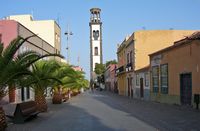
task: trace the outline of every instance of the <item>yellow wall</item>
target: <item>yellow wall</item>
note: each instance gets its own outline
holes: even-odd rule
[[[117,76],[118,87],[119,93],[121,95],[126,95],[126,73],[123,73]]]
[[[137,70],[144,67],[149,65],[149,57],[148,55],[162,49],[167,47],[171,45],[173,45],[174,42],[186,37],[184,36],[186,36],[190,35],[196,31],[186,30],[151,30],[147,31],[143,30],[145,31],[138,31],[134,33],[135,54],[135,70]]]
[[[172,50],[163,54],[163,57],[161,63],[162,64],[168,63],[169,81],[169,94],[172,95],[180,95],[180,74],[185,73],[192,73],[192,92],[195,93],[200,93],[199,83],[200,81],[200,42],[198,41],[193,41],[191,45],[189,44]]]
[[[118,49],[117,55],[118,57],[118,68],[122,66],[124,67],[124,71],[120,73],[118,73],[117,78],[118,88],[120,96],[121,95],[125,95],[126,85],[126,79],[125,66],[126,62],[125,64],[126,56],[126,51],[125,53],[126,47],[126,38],[122,43]]]
[[[158,95],[153,95],[153,86],[151,82],[151,92],[154,100],[164,102],[164,103],[181,104],[180,99],[181,101],[180,94],[180,76],[181,74],[190,73],[192,74],[192,104],[193,102],[194,94],[200,94],[199,81],[200,83],[200,41],[195,39],[192,43],[188,43],[186,44],[161,53],[151,56],[151,61],[153,61],[153,57],[160,55],[162,56],[160,62],[158,62],[158,65],[163,64],[168,64],[168,94],[161,94],[161,90],[159,85],[159,91]],[[152,77],[151,80],[152,82]]]

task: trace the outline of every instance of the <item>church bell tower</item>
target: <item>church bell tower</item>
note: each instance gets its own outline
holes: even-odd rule
[[[92,81],[94,80],[96,75],[95,74],[94,72],[96,63],[100,64],[100,62],[101,64],[103,60],[102,57],[102,24],[100,15],[101,9],[97,8],[93,8],[91,9],[90,10],[90,24],[89,22],[90,30],[90,77]]]

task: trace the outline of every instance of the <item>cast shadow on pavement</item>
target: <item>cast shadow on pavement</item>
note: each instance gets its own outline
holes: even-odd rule
[[[23,124],[13,124],[11,122],[6,130],[7,131],[113,131],[115,130],[105,125],[97,118],[89,114],[84,110],[68,103],[62,103],[64,104],[57,105],[49,104],[48,107],[48,112],[44,113],[40,113],[37,118],[27,122]]]
[[[116,109],[124,112],[131,116],[136,118],[158,129],[159,130],[181,130],[179,131],[186,130],[200,130],[199,122],[200,120],[200,112],[196,111],[193,109],[183,108],[183,107],[165,104],[157,103],[149,101],[140,100],[126,97],[127,96],[121,96],[105,91],[101,92],[96,92],[96,94],[103,96],[103,95],[106,97],[96,97],[94,96],[93,98],[109,106],[114,109]]]

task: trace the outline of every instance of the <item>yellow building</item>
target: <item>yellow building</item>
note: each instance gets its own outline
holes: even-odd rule
[[[149,61],[149,57],[148,55],[152,53],[172,45],[176,41],[184,38],[189,35],[190,35],[196,31],[190,30],[140,30],[142,31],[137,31],[132,34],[131,36],[126,38],[119,47],[117,52],[118,58],[118,86],[119,92],[121,95],[125,95],[130,94],[130,90],[129,89],[133,89],[133,97],[140,96],[140,89],[136,88],[136,80],[135,71],[141,69],[150,65]],[[127,66],[129,62],[127,63],[126,61],[130,55],[131,50],[132,52],[133,50],[133,57],[131,57],[131,66],[133,69],[126,71]],[[133,45],[130,47],[134,48],[132,50],[129,48],[124,48],[129,46],[126,45]],[[140,82],[137,86],[140,87]],[[132,84],[131,88],[130,87],[130,83]],[[132,80],[131,82],[129,81]]]
[[[118,48],[117,51],[118,63],[118,67],[116,72],[117,74],[117,79],[118,93],[121,95],[126,95],[126,74],[125,69],[126,65],[125,67],[126,63],[126,48],[128,37],[125,38],[125,39]]]
[[[174,42],[178,40],[182,39],[189,35],[190,35],[196,31],[190,30],[147,30],[149,31],[144,30],[142,31],[138,31],[134,32],[131,38],[129,39],[133,39],[135,53],[134,66],[134,70],[139,70],[150,65],[149,61],[149,57],[148,55],[152,53],[167,47],[173,45]],[[140,80],[143,77],[137,77],[137,75],[134,71],[134,81],[133,80],[134,85],[133,87],[135,97],[140,96],[141,92],[142,89],[139,89],[143,86],[140,84],[145,85],[145,81],[142,82],[144,83],[137,83],[138,79]],[[149,92],[144,92],[144,96],[148,96]],[[136,88],[139,87],[141,87],[140,88]]]
[[[171,45],[176,41],[184,38],[189,35],[190,35],[196,31],[190,30],[145,30],[141,31],[138,31],[134,32],[134,36],[131,37],[134,39],[135,57],[135,70],[136,70],[140,69],[149,65],[149,59],[148,55],[152,53],[167,47]]]
[[[197,32],[187,37],[176,42],[175,41],[173,45],[149,55],[150,57],[150,64],[151,62],[150,68],[152,73],[151,74],[151,100],[160,102],[165,103],[173,104],[188,105],[195,105],[194,102],[195,95],[200,95],[200,87],[199,89],[200,75],[199,69],[200,61],[200,32]]]
[[[36,34],[48,43],[53,46],[56,50],[55,52],[59,54],[60,54],[61,46],[61,40],[60,38],[61,34],[61,30],[59,26],[56,22],[57,21],[51,20],[33,20],[33,17],[30,15],[12,15],[14,16],[9,16],[5,18],[9,20],[14,20],[20,23],[30,30],[34,33]]]

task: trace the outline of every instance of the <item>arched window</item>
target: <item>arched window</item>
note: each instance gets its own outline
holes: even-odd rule
[[[95,51],[94,49],[95,55],[98,55],[98,47],[95,47]]]
[[[93,36],[94,40],[98,40],[99,36],[99,30],[93,30]]]

